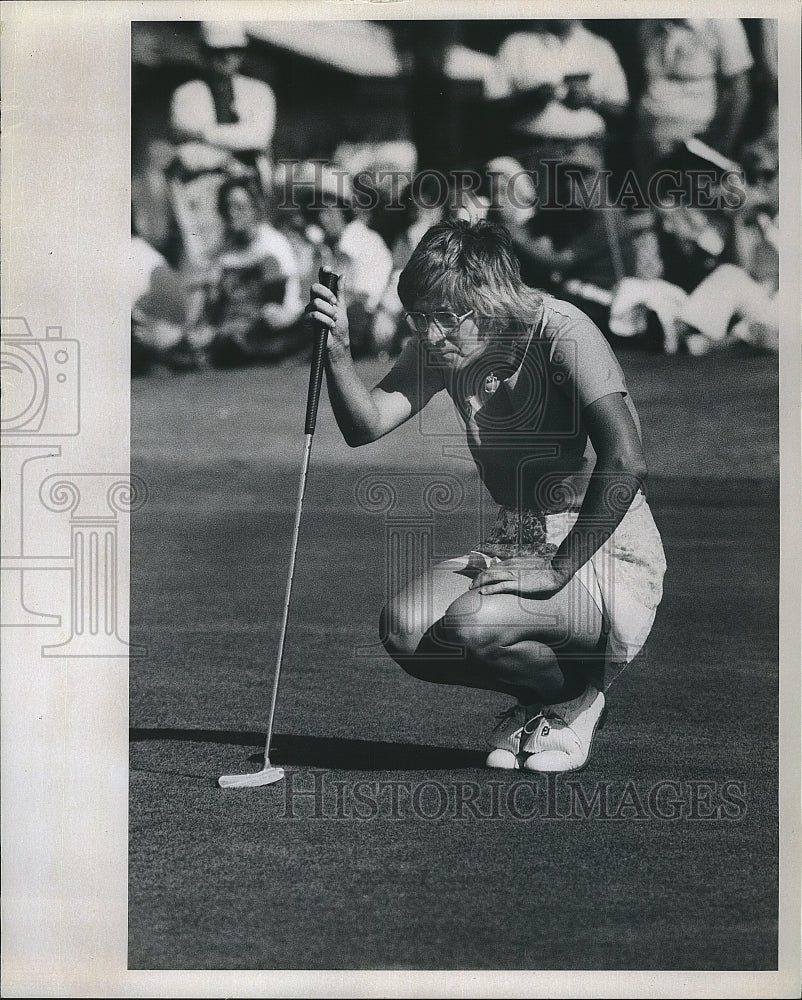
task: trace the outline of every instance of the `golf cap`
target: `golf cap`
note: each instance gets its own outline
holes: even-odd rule
[[[241,24],[235,21],[203,21],[201,25],[201,35],[204,45],[209,48],[220,49],[243,49],[247,47],[247,36]]]
[[[333,199],[338,203],[346,205],[350,203],[352,195],[351,182],[346,172],[333,169],[330,165],[317,161],[305,161],[298,164],[293,173],[293,183],[299,188],[317,192]]]

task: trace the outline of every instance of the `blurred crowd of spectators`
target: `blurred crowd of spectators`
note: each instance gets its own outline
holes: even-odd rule
[[[274,163],[272,146],[277,104],[270,86],[239,73],[248,38],[233,21],[201,24],[207,74],[178,87],[171,100],[172,143],[155,139],[132,183],[132,370],[141,374],[156,362],[178,369],[210,364],[226,366],[307,356],[310,345],[302,314],[309,286],[323,263],[346,275],[354,355],[394,354],[404,337],[395,285],[399,274],[425,230],[445,216],[490,217],[510,228],[527,283],[580,304],[612,339],[633,337],[655,349],[699,353],[736,341],[772,351],[778,347],[778,146],[776,21],[763,20],[757,58],[738,19],[656,19],[639,23],[640,93],[632,94],[614,46],[579,20],[529,20],[503,42],[484,81],[484,130],[492,155],[478,164],[456,164],[453,174],[422,171],[410,141],[340,145],[328,162]],[[759,127],[745,130],[749,114]]]

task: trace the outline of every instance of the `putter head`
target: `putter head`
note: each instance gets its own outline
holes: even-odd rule
[[[284,778],[285,774],[283,768],[271,766],[268,761],[260,772],[235,775],[223,775],[218,780],[218,785],[222,788],[244,788],[257,787],[274,783]]]

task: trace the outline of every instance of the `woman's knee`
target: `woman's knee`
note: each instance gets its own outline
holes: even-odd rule
[[[475,592],[469,592],[452,603],[443,619],[443,625],[448,641],[460,646],[468,656],[481,660],[489,666],[498,661],[505,661],[510,647],[526,641],[530,650],[537,649],[540,654],[533,658],[532,669],[549,669],[561,654],[569,655],[586,646],[581,638],[571,629],[567,610],[556,602],[530,602],[533,606],[531,614],[524,614],[518,599],[509,595],[482,596]]]
[[[558,666],[558,660],[551,648],[528,635],[522,635],[519,629],[505,627],[503,617],[494,617],[491,607],[486,615],[452,618],[446,632],[447,640],[461,648],[468,662],[484,671],[488,677],[513,686],[538,685],[545,677],[551,677]]]
[[[380,615],[379,628],[380,639],[385,649],[391,657],[402,664],[414,655],[420,643],[423,633],[422,623],[412,620],[408,615],[404,614],[398,606],[391,603],[384,607]]]
[[[504,627],[499,602],[487,597],[482,598],[470,592],[459,598],[450,605],[443,619],[443,630],[448,642],[463,649],[466,656],[483,661],[489,661],[495,658],[509,638]]]

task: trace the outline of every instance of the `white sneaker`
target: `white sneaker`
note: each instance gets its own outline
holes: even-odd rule
[[[604,694],[591,685],[577,698],[564,703],[545,706],[538,717],[529,721],[524,728],[520,753],[524,758],[523,769],[543,773],[556,773],[579,770],[585,766],[589,758],[594,736],[603,723],[606,715]]]
[[[520,767],[518,756],[520,752],[522,735],[527,721],[538,715],[539,709],[533,706],[526,706],[519,703],[500,714],[498,723],[489,738],[489,745],[494,748],[486,760],[486,766],[493,768],[506,769],[516,769]]]

